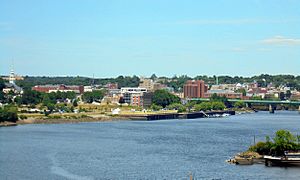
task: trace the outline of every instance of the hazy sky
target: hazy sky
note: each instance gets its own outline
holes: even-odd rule
[[[300,0],[170,0],[0,0],[0,74],[8,74],[13,58],[16,73],[23,75],[74,75],[104,77],[108,77],[120,75],[150,75],[154,73],[167,76],[186,74],[192,76],[205,74],[210,75],[241,75],[246,76],[264,73],[277,74],[289,74],[300,75]]]

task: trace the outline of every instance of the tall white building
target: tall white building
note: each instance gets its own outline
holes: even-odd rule
[[[16,81],[14,70],[12,69],[9,76],[9,83],[14,84],[15,84],[15,79]]]

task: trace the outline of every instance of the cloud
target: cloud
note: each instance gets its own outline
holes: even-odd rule
[[[274,36],[274,37],[262,40],[261,39],[261,43],[265,44],[274,45],[300,45],[300,39],[294,38],[289,38],[282,36]]]

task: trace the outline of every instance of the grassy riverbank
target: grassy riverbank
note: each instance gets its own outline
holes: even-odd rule
[[[59,114],[59,113],[47,115],[38,113],[21,113],[20,116],[21,118],[15,123],[6,122],[2,122],[0,123],[0,127],[7,126],[17,125],[32,124],[57,124],[70,123],[93,122],[118,121],[121,120],[130,120],[129,116],[143,116],[161,114],[176,114],[178,110],[171,110],[149,111],[135,111],[127,109],[123,109],[118,115],[114,115],[113,116],[111,112],[106,112],[104,113],[99,111],[78,113],[63,113]],[[237,113],[239,114],[250,113],[255,112],[248,109],[238,109]]]
[[[25,116],[23,113],[23,117],[26,117],[26,118],[19,120],[15,123],[9,122],[2,122],[0,123],[0,127],[13,126],[17,125],[32,124],[59,124],[72,123],[93,122],[117,121],[122,120],[127,120],[129,119],[118,116],[113,116],[98,114],[99,115],[94,114],[90,115],[91,116],[85,114],[77,115],[68,113],[68,114],[53,115],[47,116],[40,114],[33,114],[27,115]]]

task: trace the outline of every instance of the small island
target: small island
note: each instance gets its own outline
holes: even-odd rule
[[[242,165],[251,165],[257,163],[265,163],[266,166],[300,166],[300,135],[293,135],[290,131],[284,130],[278,130],[275,134],[274,138],[270,138],[269,136],[266,136],[266,141],[264,142],[261,141],[249,147],[248,151],[241,153],[237,154],[233,159],[228,160],[227,162]]]

